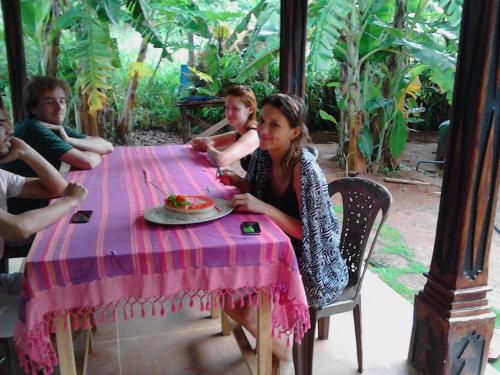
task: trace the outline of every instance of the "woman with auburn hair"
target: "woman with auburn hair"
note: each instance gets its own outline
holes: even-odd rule
[[[338,298],[347,284],[348,278],[347,268],[339,250],[340,227],[334,214],[325,176],[316,162],[316,157],[309,144],[310,140],[305,122],[306,107],[301,98],[283,94],[276,94],[268,97],[263,101],[257,128],[260,142],[260,147],[252,156],[245,179],[240,177],[230,170],[226,169],[220,179],[223,184],[235,186],[243,193],[234,195],[232,203],[236,211],[266,214],[290,237],[297,258],[309,305],[317,307],[328,305]],[[256,307],[226,308],[231,304],[226,304],[225,312],[255,335],[257,330]],[[273,338],[273,353],[281,362],[281,368],[291,368],[290,352],[280,340]]]
[[[205,138],[195,137],[191,142],[193,148],[200,152],[207,152],[209,156],[217,167],[221,167],[228,166],[237,160],[241,160],[241,164],[245,171],[248,166],[250,155],[259,145],[257,130],[256,114],[257,104],[255,96],[252,90],[244,86],[239,85],[230,87],[227,91],[225,106],[225,116],[229,123],[235,130],[227,133]],[[219,150],[219,148],[224,148],[224,150]]]

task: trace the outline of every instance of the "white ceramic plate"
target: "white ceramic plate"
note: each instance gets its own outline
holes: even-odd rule
[[[217,198],[212,198],[215,204],[218,209],[215,208],[210,212],[199,214],[183,214],[170,211],[161,206],[151,208],[145,211],[144,216],[145,219],[153,223],[171,225],[182,225],[200,223],[217,219],[227,215],[233,210],[230,202],[226,200]]]

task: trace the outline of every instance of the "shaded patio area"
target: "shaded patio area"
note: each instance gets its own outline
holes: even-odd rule
[[[141,374],[156,375],[220,375],[244,375],[249,373],[232,336],[224,337],[220,335],[220,322],[209,318],[207,312],[202,312],[195,307],[163,317],[135,318],[135,320],[124,322],[123,317],[119,317],[116,323],[109,322],[94,334],[94,352],[90,357],[88,373],[96,375],[118,374],[123,375]],[[406,364],[412,325],[413,306],[391,289],[376,276],[368,270],[363,291],[363,329],[365,368],[364,375],[413,375],[419,373]],[[318,375],[346,375],[357,374],[356,354],[353,322],[351,312],[333,316],[330,328],[330,339],[326,341],[316,341],[315,348],[314,373]],[[78,337],[76,344],[77,356],[81,357],[83,353],[83,337]],[[488,364],[484,374],[494,375],[498,373]]]

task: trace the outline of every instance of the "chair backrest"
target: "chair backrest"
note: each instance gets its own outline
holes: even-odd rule
[[[342,197],[343,211],[343,219],[341,236],[340,241],[340,251],[348,267],[349,277],[348,287],[357,287],[356,296],[358,295],[367,266],[366,263],[372,252],[381,228],[387,217],[390,207],[393,198],[387,188],[377,182],[363,178],[343,178],[329,183],[329,193],[332,198],[335,193],[340,193]],[[373,238],[368,255],[365,257],[367,245],[374,222],[380,211],[382,211],[382,215],[380,223]],[[365,263],[363,266],[363,259],[365,259]]]

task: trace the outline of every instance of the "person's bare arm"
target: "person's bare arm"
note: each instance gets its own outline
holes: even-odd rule
[[[249,182],[245,179],[236,174],[234,171],[228,168],[223,168],[220,170],[221,174],[217,176],[222,184],[236,187],[239,191],[243,193],[247,193],[251,191],[251,187]]]
[[[88,193],[87,189],[77,183],[69,183],[63,197],[53,204],[43,208],[29,211],[23,213],[18,215],[13,215],[0,208],[0,236],[6,239],[13,240],[19,240],[28,238],[31,235],[45,228],[66,214],[71,210],[76,207],[84,200]]]
[[[240,137],[237,141],[233,143],[226,149],[222,151],[217,150],[213,144],[207,142],[207,153],[215,165],[219,167],[223,167],[231,165],[234,162],[241,159],[247,155],[251,154],[259,145],[259,139],[256,131],[248,131]]]
[[[56,125],[45,122],[40,121],[41,124],[50,129],[59,133],[62,139],[69,143],[75,148],[81,151],[93,152],[99,155],[104,155],[113,152],[113,146],[111,143],[100,137],[88,136],[84,138],[74,138],[69,136],[62,125]]]
[[[0,161],[1,163],[17,160],[22,160],[37,174],[38,178],[27,178],[20,193],[19,197],[24,198],[50,198],[62,196],[68,184],[58,171],[44,158],[35,150],[21,139],[12,136],[11,141],[11,148],[9,154]]]
[[[101,157],[99,154],[89,151],[82,151],[78,149],[73,148],[62,155],[59,159],[60,160],[65,162],[76,168],[84,170],[89,170],[94,168],[101,163]]]
[[[192,139],[190,143],[195,150],[199,152],[207,152],[207,147],[209,143],[214,147],[224,147],[234,143],[236,139],[237,133],[236,131],[232,131],[226,133],[210,137],[196,137]]]
[[[103,155],[111,153],[113,150],[113,145],[109,142],[102,138],[92,136],[88,136],[84,138],[76,138],[68,137],[68,143],[69,143],[78,150],[91,152],[95,153],[99,155]]]
[[[233,197],[233,206],[237,212],[245,212],[260,213],[268,215],[285,233],[297,239],[302,240],[302,227],[301,220],[293,217],[285,213],[272,205],[262,201],[250,194],[240,194]],[[300,210],[301,204],[300,165],[297,165],[294,169],[293,181],[292,181],[297,197],[298,204]]]

